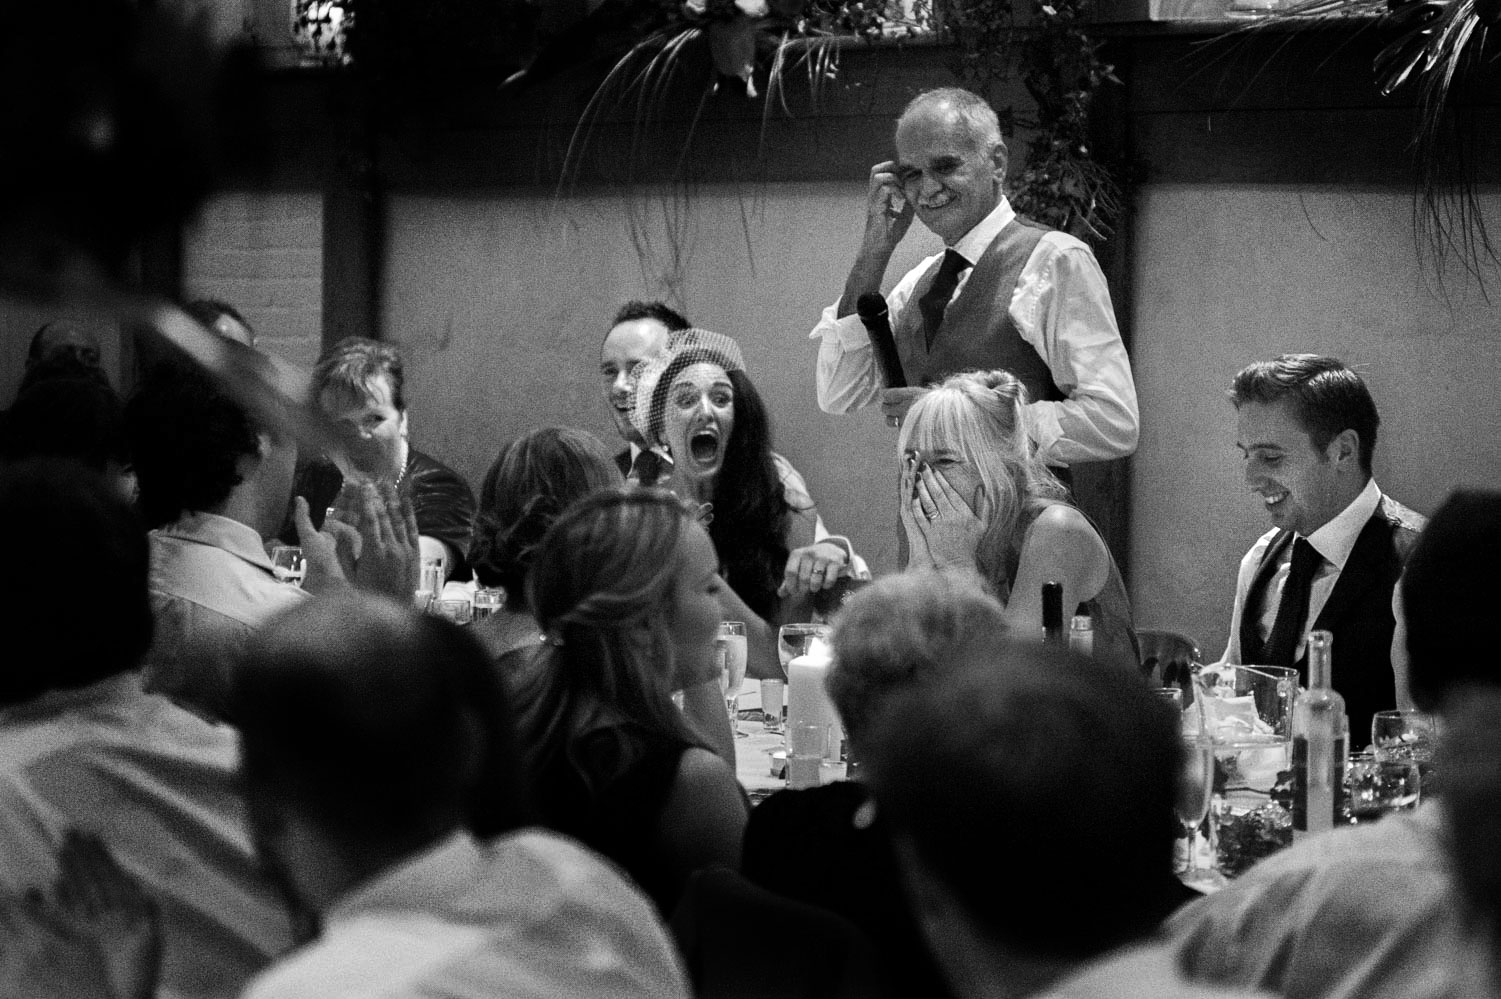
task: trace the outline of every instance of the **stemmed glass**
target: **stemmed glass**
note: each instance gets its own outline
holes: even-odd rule
[[[303,549],[297,546],[277,546],[272,549],[271,556],[273,572],[276,579],[299,587],[302,586],[306,570],[306,564]]]
[[[736,621],[725,621],[720,624],[716,647],[722,656],[721,686],[732,729],[738,738],[748,735],[739,731],[737,712],[739,696],[746,672],[748,652],[745,623]]]
[[[1157,694],[1178,709],[1184,757],[1175,804],[1175,812],[1188,840],[1187,865],[1180,877],[1185,883],[1216,882],[1219,878],[1216,871],[1199,867],[1198,835],[1208,816],[1213,792],[1215,758],[1213,742],[1205,726],[1201,699],[1196,696],[1186,709],[1182,709],[1182,692],[1175,688],[1163,688]]]
[[[827,642],[832,630],[829,625],[813,623],[792,623],[780,626],[778,637],[778,651],[779,659],[784,675],[793,659],[807,654],[812,643],[816,640]]]

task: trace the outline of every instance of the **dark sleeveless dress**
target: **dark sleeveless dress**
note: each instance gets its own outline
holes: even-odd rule
[[[511,663],[509,679],[518,696],[518,740],[527,763],[524,776],[538,820],[547,827],[574,838],[615,862],[653,901],[664,918],[671,913],[687,881],[663,853],[660,834],[661,817],[685,752],[694,745],[684,737],[664,734],[623,716],[617,709],[597,702],[581,703],[579,698],[546,683],[540,672],[546,668],[545,657],[533,654],[528,661]]]
[[[1092,620],[1094,659],[1137,672],[1140,667],[1140,646],[1134,627],[1130,601],[1117,565],[1107,549],[1109,572],[1106,584],[1099,594],[1084,604]],[[1022,541],[1038,516],[1055,502],[1073,507],[1060,499],[1039,504],[1033,509],[1024,512],[1017,525],[1012,544],[1006,555],[1006,579],[997,582],[997,589],[1009,595],[1009,581],[1016,577]],[[1072,613],[1073,608],[1065,608],[1065,615]]]

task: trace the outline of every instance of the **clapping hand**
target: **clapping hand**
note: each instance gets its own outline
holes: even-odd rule
[[[300,545],[303,550],[307,568],[303,586],[311,593],[323,593],[347,585],[356,565],[360,546],[360,539],[357,531],[346,523],[340,522],[331,514],[326,518],[321,531],[312,526],[306,497],[296,495],[293,502],[293,519]]]
[[[362,483],[358,488],[356,507],[361,548],[354,574],[355,585],[362,589],[383,593],[402,601],[409,601],[420,583],[421,563],[419,535],[414,509],[409,497],[401,495],[393,485]]]
[[[71,831],[59,853],[59,877],[50,892],[31,891],[25,899],[0,903],[0,994],[38,999],[149,999],[155,992],[161,957],[159,917],[154,903],[116,863],[99,840],[86,834]]]

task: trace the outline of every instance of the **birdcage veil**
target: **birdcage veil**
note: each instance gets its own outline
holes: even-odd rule
[[[701,329],[693,328],[672,333],[664,352],[640,364],[634,376],[632,423],[652,450],[665,451],[665,419],[668,388],[677,374],[694,364],[711,363],[729,372],[745,370],[743,357],[737,343],[730,337]]]

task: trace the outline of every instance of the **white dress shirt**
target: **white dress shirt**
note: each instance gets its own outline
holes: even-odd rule
[[[357,887],[326,913],[321,936],[271,968],[252,983],[242,999],[550,999],[573,996],[606,999],[687,999],[687,985],[676,954],[650,902],[611,865],[569,839],[535,830],[523,830],[482,845],[464,833],[455,833],[435,847]]]
[[[1022,270],[1008,310],[1020,336],[1038,352],[1059,389],[1069,397],[1061,401],[1036,401],[1027,406],[1028,432],[1044,462],[1059,465],[1124,457],[1136,450],[1139,427],[1138,403],[1129,361],[1121,340],[1105,279],[1091,250],[1076,238],[1054,230],[1044,235]],[[809,337],[820,340],[816,374],[818,403],[826,413],[845,414],[880,400],[883,387],[866,330],[857,313],[838,319],[839,301],[828,307]],[[1016,214],[1004,196],[997,207],[951,248],[974,264]],[[922,275],[942,255],[937,253],[907,273],[886,297],[893,328]],[[954,296],[961,294],[974,267],[962,271]]]
[[[222,717],[230,685],[229,668],[255,630],[270,617],[307,599],[311,595],[294,585],[277,580],[259,534],[248,525],[217,514],[195,512],[150,533],[151,567],[148,585],[155,623],[154,643],[145,660],[146,688],[173,698],[212,717]]]
[[[30,887],[48,889],[57,873],[56,854],[70,828],[94,833],[155,902],[160,913],[163,956],[157,999],[232,999],[252,976],[292,944],[291,925],[280,894],[271,885],[251,844],[239,779],[237,735],[230,727],[209,723],[160,697],[142,692],[139,676],[128,672],[78,690],[54,691],[0,712],[0,894],[14,898]],[[45,652],[32,659],[35,668],[45,668]]]
[[[1382,494],[1372,478],[1357,497],[1340,513],[1307,537],[1308,542],[1324,559],[1312,579],[1309,611],[1294,654],[1294,662],[1302,658],[1307,639],[1330,596],[1361,532],[1380,505]],[[1244,556],[1240,565],[1228,644],[1222,662],[1241,665],[1240,629],[1248,592],[1267,549],[1279,532],[1275,527],[1262,536]],[[1275,569],[1266,588],[1257,624],[1260,636],[1264,641],[1272,631],[1291,564],[1289,544],[1286,555]]]

